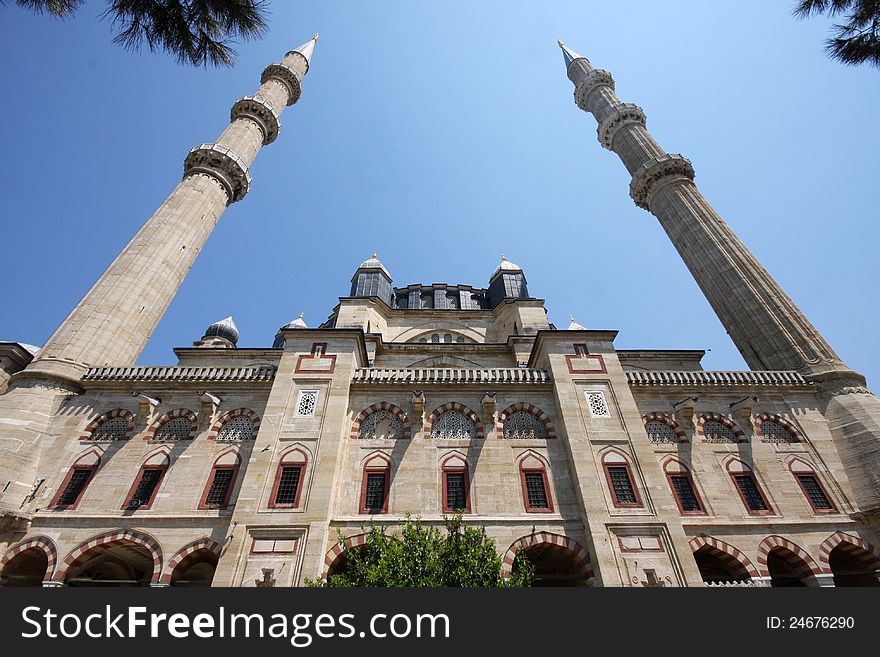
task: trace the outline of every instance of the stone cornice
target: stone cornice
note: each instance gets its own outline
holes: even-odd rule
[[[630,195],[636,205],[650,212],[650,199],[652,194],[656,189],[658,183],[666,179],[671,179],[675,178],[693,180],[695,175],[691,161],[679,154],[666,154],[652,158],[643,164],[633,173],[630,187]]]
[[[263,133],[263,145],[267,145],[273,142],[278,135],[281,127],[279,115],[272,103],[258,96],[246,96],[238,100],[231,109],[230,116],[233,121],[242,118],[247,118],[257,123]]]
[[[208,175],[216,179],[223,187],[227,194],[229,204],[240,200],[247,194],[252,180],[247,166],[243,159],[231,149],[215,144],[203,144],[191,149],[184,162],[184,178],[200,173]]]
[[[152,366],[128,367],[97,367],[87,369],[82,378],[83,383],[104,382],[191,382],[195,383],[206,382],[270,382],[275,378],[276,367],[267,365],[248,367],[219,367],[197,366],[172,367]]]
[[[357,368],[352,378],[352,385],[470,385],[508,385],[525,384],[532,385],[553,383],[549,371],[542,369],[510,368]]]
[[[644,127],[646,124],[646,117],[644,111],[638,105],[626,103],[621,103],[614,108],[597,127],[597,137],[602,147],[608,150],[613,150],[612,146],[615,136],[620,129],[627,125],[638,124]]]
[[[266,67],[262,73],[261,78],[261,84],[265,84],[270,79],[276,80],[283,84],[287,90],[288,94],[288,98],[287,105],[289,106],[297,102],[301,94],[301,82],[294,68],[282,63],[273,63]]]
[[[722,387],[776,387],[806,389],[812,389],[813,385],[799,373],[794,371],[701,371],[626,371],[628,384],[633,387],[690,387],[699,386]]]

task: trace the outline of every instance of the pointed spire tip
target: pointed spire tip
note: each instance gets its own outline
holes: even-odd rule
[[[560,48],[563,48],[564,46],[564,42],[561,40],[557,40],[557,43]]]

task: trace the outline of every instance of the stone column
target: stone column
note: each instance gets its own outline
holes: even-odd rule
[[[638,106],[622,102],[616,94],[611,74],[591,66],[590,62],[560,43],[578,107],[596,117],[598,142],[605,148],[617,154],[632,177],[629,193],[638,206],[655,214],[749,367],[755,370],[797,370],[815,381],[839,452],[861,510],[874,517],[875,526],[880,527],[880,401],[864,387],[865,379],[849,368],[696,188],[692,163],[682,155],[666,153],[647,131],[645,113]]]
[[[299,99],[302,79],[307,73],[317,34],[312,40],[285,55],[281,62],[266,67],[257,93],[238,100],[231,109],[231,122],[214,144],[203,144],[191,150],[185,159],[183,179],[127,245],[51,337],[28,367],[12,376],[8,392],[0,397],[0,514],[20,516],[39,491],[41,440],[49,429],[52,416],[65,396],[79,392],[78,380],[87,367],[108,365],[125,366],[134,364],[227,206],[245,196],[252,180],[248,169],[260,148],[272,142],[279,133],[281,111]]]

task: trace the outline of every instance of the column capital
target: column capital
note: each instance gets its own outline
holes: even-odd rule
[[[633,174],[630,186],[630,194],[636,205],[650,212],[650,197],[656,190],[661,181],[677,178],[693,181],[695,174],[691,161],[679,154],[665,154],[650,159],[641,165]]]
[[[248,192],[252,179],[247,166],[243,159],[236,153],[230,149],[216,144],[202,144],[190,150],[184,161],[184,178],[199,173],[206,174],[216,179],[224,188],[228,197],[228,204],[241,200]]]
[[[615,85],[613,78],[610,73],[601,69],[591,69],[576,86],[574,93],[575,101],[578,107],[584,111],[589,111],[587,104],[589,96],[598,88],[605,85],[614,91]]]
[[[283,63],[273,63],[266,67],[263,72],[261,78],[261,84],[265,84],[268,80],[273,79],[277,80],[283,84],[287,89],[288,93],[288,98],[287,105],[289,106],[297,102],[301,94],[301,81],[297,73],[294,68]]]
[[[619,103],[601,122],[597,128],[597,136],[602,147],[610,151],[613,150],[612,146],[614,138],[618,131],[626,125],[637,124],[644,126],[646,125],[646,117],[644,111],[639,106],[629,103]]]
[[[236,101],[231,109],[230,116],[232,121],[242,118],[252,119],[260,128],[263,134],[263,145],[267,145],[273,142],[278,135],[281,127],[279,115],[273,104],[264,98],[257,96],[245,96]]]

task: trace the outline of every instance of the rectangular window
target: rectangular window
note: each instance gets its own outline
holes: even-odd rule
[[[814,474],[797,474],[797,479],[801,486],[809,502],[816,511],[828,511],[835,509],[817,478]]]
[[[607,472],[616,506],[639,506],[639,501],[631,480],[628,467],[624,466],[606,466]]]
[[[292,465],[288,466],[282,466],[274,501],[274,505],[293,505],[296,503],[302,469],[302,465]]]
[[[90,468],[74,468],[69,477],[68,481],[61,494],[58,498],[55,506],[70,506],[76,503],[86,486],[91,476],[93,470]]]
[[[610,418],[611,414],[603,391],[586,391],[585,393],[591,417],[596,418]]]
[[[680,507],[680,510],[684,513],[702,512],[702,508],[693,486],[691,478],[685,474],[670,475],[670,481]]]
[[[524,472],[524,478],[526,491],[527,505],[527,510],[546,510],[550,508],[548,495],[546,490],[544,473],[539,471],[534,472]]]
[[[149,507],[155,492],[164,472],[164,469],[158,468],[150,468],[142,471],[141,477],[135,490],[128,503],[128,508]]]
[[[204,502],[204,506],[217,507],[225,507],[231,490],[234,472],[234,468],[218,468],[214,470],[214,476]]]
[[[445,510],[450,512],[461,511],[466,511],[468,507],[467,501],[466,478],[464,472],[445,472],[446,486],[446,491]]]
[[[295,416],[300,417],[313,417],[315,414],[318,397],[318,390],[303,390],[299,392],[295,413]]]
[[[750,474],[735,474],[734,480],[746,506],[752,512],[769,512],[769,507],[760,490],[754,477]]]
[[[364,511],[372,513],[382,513],[385,509],[386,481],[386,474],[384,471],[375,473],[367,473],[366,480],[366,487],[364,499]]]

